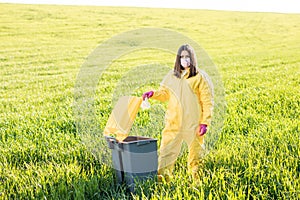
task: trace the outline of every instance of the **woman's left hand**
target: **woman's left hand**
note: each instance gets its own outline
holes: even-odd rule
[[[203,136],[207,131],[207,125],[205,124],[200,124],[199,127],[199,136]]]

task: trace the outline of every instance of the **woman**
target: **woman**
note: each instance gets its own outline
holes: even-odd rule
[[[188,167],[194,178],[198,178],[197,173],[199,169],[202,156],[204,152],[204,136],[211,121],[213,106],[213,89],[208,76],[205,72],[201,71],[197,68],[197,60],[193,48],[187,44],[181,46],[178,50],[174,68],[166,75],[161,84],[159,90],[155,91],[150,91],[143,94],[143,99],[150,98],[162,101],[168,101],[168,105],[165,118],[166,120],[162,135],[159,158],[158,174],[159,180],[164,178],[168,181],[171,177],[175,162],[180,152],[183,140],[187,143],[189,149],[188,162]]]

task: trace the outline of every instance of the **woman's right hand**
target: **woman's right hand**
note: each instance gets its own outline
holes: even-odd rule
[[[152,91],[147,91],[149,92],[145,92],[142,96],[143,100],[145,100],[145,98],[151,98],[153,96],[154,92]]]

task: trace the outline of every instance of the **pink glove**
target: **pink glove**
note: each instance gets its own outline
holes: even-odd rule
[[[153,96],[154,92],[152,91],[147,91],[149,92],[145,92],[142,96],[143,100],[145,100],[145,98],[151,98]]]
[[[207,132],[207,125],[205,124],[200,124],[199,127],[200,127],[199,130],[199,135],[202,136]]]

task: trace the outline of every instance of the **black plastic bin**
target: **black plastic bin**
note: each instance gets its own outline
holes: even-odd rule
[[[129,136],[119,143],[114,137],[105,136],[109,147],[112,151],[112,158],[113,166],[115,170],[117,179],[117,183],[125,183],[129,188],[132,193],[134,190],[134,184],[135,180],[145,180],[149,178],[154,178],[157,174],[158,161],[157,152],[157,139],[150,138],[144,137],[133,136]]]

